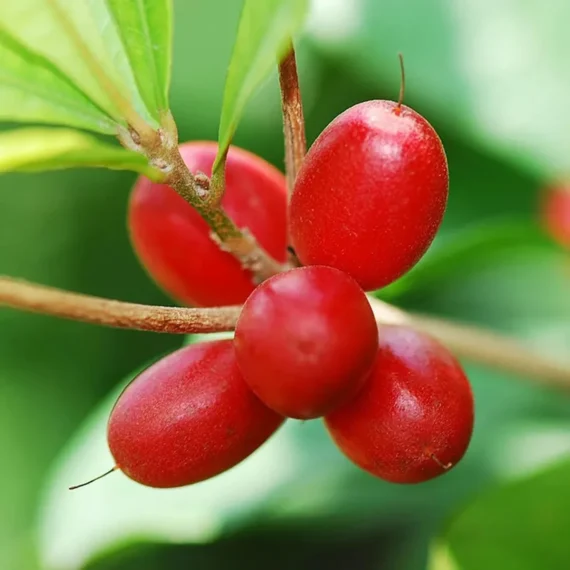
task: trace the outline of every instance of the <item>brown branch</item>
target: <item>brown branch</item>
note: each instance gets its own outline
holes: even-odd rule
[[[294,48],[293,45],[279,65],[279,75],[282,103],[283,123],[285,142],[285,153],[286,173],[289,192],[293,189],[297,175],[302,165],[306,152],[306,140],[304,116]]]
[[[234,330],[241,308],[237,306],[199,309],[149,306],[104,299],[70,292],[0,276],[0,305],[22,310],[106,326],[176,334],[221,332]],[[533,381],[538,384],[568,391],[570,387],[570,365],[555,362],[513,339],[485,329],[418,314],[410,314],[379,300],[368,297],[379,324],[395,324],[413,327],[437,338],[459,357],[478,362]]]
[[[253,272],[253,281],[256,285],[271,276],[289,268],[289,264],[282,265],[275,260],[258,244],[256,239],[247,229],[241,230],[228,215],[218,201],[210,199],[211,184],[209,180],[199,180],[190,172],[181,155],[178,145],[178,136],[175,122],[170,114],[163,116],[163,126],[155,133],[155,137],[142,140],[132,131],[123,130],[119,134],[119,140],[126,147],[146,155],[149,159],[150,165],[162,173],[162,182],[172,187],[189,205],[193,207],[206,222],[211,230],[211,236],[221,249],[231,254],[239,260],[243,267]]]
[[[282,265],[272,258],[257,242],[254,236],[246,230],[240,230],[231,219],[220,205],[209,200],[207,190],[197,186],[195,178],[186,167],[177,146],[165,153],[166,164],[168,164],[168,172],[164,181],[177,191],[187,202],[191,204],[208,224],[212,231],[212,239],[217,242],[221,249],[230,253],[239,260],[243,267],[253,272],[255,283],[259,283],[271,276],[276,274],[288,268],[288,266]]]
[[[200,309],[152,306],[116,301],[64,291],[49,287],[29,283],[0,275],[0,305],[31,312],[44,314],[88,323],[120,328],[176,334],[221,332],[234,329],[241,307],[204,308]]]

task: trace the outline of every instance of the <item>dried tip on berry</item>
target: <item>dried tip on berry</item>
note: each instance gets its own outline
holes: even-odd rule
[[[400,89],[397,107],[396,108],[396,112],[398,115],[401,111],[405,93],[405,84],[406,86],[405,77],[405,71],[403,54],[400,52],[398,55],[400,66],[401,80],[400,85]]]
[[[449,470],[453,465],[453,463],[449,462],[445,464],[440,461],[438,457],[434,454],[433,453],[429,455],[433,461],[443,469],[445,470]]]
[[[116,465],[115,466],[106,472],[86,482],[73,486],[69,487],[69,490],[75,490],[84,487],[101,479],[112,473],[118,469],[120,469]]]

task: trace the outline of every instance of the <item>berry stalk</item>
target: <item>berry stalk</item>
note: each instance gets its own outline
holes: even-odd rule
[[[163,177],[161,181],[174,189],[185,201],[191,205],[206,222],[211,230],[211,236],[221,249],[233,255],[245,268],[253,272],[256,284],[288,268],[279,263],[266,252],[248,230],[238,228],[217,200],[211,200],[211,182],[206,176],[198,178],[191,173],[184,162],[178,146],[178,137],[176,125],[169,112],[163,118],[163,126],[151,137],[141,138],[135,130],[123,130],[118,137],[122,145],[147,156],[150,164],[162,173]]]
[[[305,125],[302,101],[297,70],[295,51],[292,44],[287,54],[278,65],[282,104],[283,122],[285,145],[285,155],[286,173],[289,191],[291,193],[298,173],[303,163],[306,151],[306,142]]]
[[[212,238],[222,250],[230,253],[239,260],[243,267],[254,273],[256,282],[260,282],[286,269],[262,249],[254,237],[249,231],[239,229],[222,207],[208,198],[209,189],[199,185],[186,166],[177,147],[167,152],[165,157],[170,169],[164,181],[194,207],[199,214],[208,224],[212,231]]]
[[[0,276],[0,306],[111,327],[176,334],[224,332],[234,330],[241,310],[239,306],[200,309],[151,306],[104,299],[70,292]],[[384,302],[369,296],[369,300],[378,325],[406,325],[426,333],[441,341],[459,358],[463,358],[489,366],[545,386],[566,391],[570,389],[570,366],[551,360],[516,340],[485,329],[423,315],[408,313]]]

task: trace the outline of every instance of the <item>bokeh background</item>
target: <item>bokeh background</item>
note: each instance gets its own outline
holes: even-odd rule
[[[70,569],[111,570],[282,568],[422,569],[426,566],[429,545],[451,516],[481,492],[563,456],[570,450],[570,399],[556,392],[469,362],[465,363],[476,392],[477,424],[472,446],[463,463],[442,479],[414,487],[392,486],[361,473],[337,453],[318,422],[292,423],[261,451],[230,474],[182,491],[144,491],[118,474],[76,494],[68,494],[67,487],[108,468],[103,420],[115,392],[136,368],[184,342],[181,338],[106,329],[1,309],[0,322],[0,568],[8,570]],[[566,253],[547,243],[537,226],[540,189],[570,173],[570,42],[566,27],[570,17],[568,0],[316,0],[297,48],[310,142],[329,121],[350,105],[371,98],[397,98],[399,83],[398,51],[405,55],[407,78],[406,103],[425,115],[440,133],[448,154],[452,189],[444,227],[416,280],[386,292],[386,297],[403,307],[490,327],[520,338],[554,358],[570,359],[570,262]],[[136,302],[163,304],[170,302],[143,272],[129,244],[124,217],[133,174],[100,170],[0,176],[0,273],[72,290]],[[216,139],[223,86],[241,3],[224,0],[175,0],[175,34],[172,106],[182,139]],[[277,84],[275,76],[249,107],[234,142],[283,167],[283,145]],[[554,525],[550,531],[566,537],[568,527]],[[441,253],[443,261],[428,265],[431,253]],[[570,495],[570,486],[560,486],[561,500]],[[514,516],[503,524],[518,524]]]

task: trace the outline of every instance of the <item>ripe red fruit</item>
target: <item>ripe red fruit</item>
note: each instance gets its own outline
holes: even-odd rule
[[[179,301],[185,304],[199,306],[218,306],[242,303],[255,287],[250,272],[243,269],[238,261],[230,254],[221,250],[211,238],[211,232],[205,221],[169,186],[154,183],[145,177],[140,177],[133,188],[129,208],[128,221],[133,245],[142,263],[158,284]],[[226,190],[222,202],[223,207],[239,228],[247,228],[270,255],[282,263],[286,260],[287,233],[286,222],[287,194],[285,177],[274,167],[255,155],[237,147],[230,147],[226,169]],[[217,143],[196,141],[180,145],[180,153],[192,173],[202,172],[209,176],[217,150]]]
[[[541,213],[542,223],[549,234],[556,242],[565,247],[570,248],[570,185],[565,185],[553,185],[545,189],[542,194]]]
[[[308,419],[322,416],[354,396],[363,383],[365,376],[374,361],[378,344],[378,335],[376,321],[364,292],[350,276],[336,269],[322,266],[312,266],[296,269],[274,276],[262,283],[247,299],[237,324],[234,339],[238,364],[248,385],[267,406],[285,416],[302,419]]]
[[[302,263],[334,266],[352,275],[365,290],[377,289],[390,283],[408,271],[423,255],[433,240],[443,218],[448,196],[448,172],[446,156],[438,135],[424,118],[408,107],[389,101],[367,101],[348,109],[327,126],[309,150],[294,187],[290,208],[290,233],[293,247]]]
[[[396,483],[417,483],[437,477],[456,464],[464,455],[471,437],[474,419],[474,404],[470,385],[460,365],[444,346],[424,334],[404,327],[385,326],[380,329],[380,344],[374,368],[366,383],[355,399],[326,417],[326,425],[335,442],[347,457],[363,469],[383,479]]]
[[[108,443],[118,468],[133,480],[151,487],[176,487],[192,484],[214,476],[230,468],[243,460],[269,438],[284,419],[264,406],[248,388],[237,366],[232,339],[189,345],[167,356],[140,374],[125,390],[119,398],[111,414],[108,425]]]

